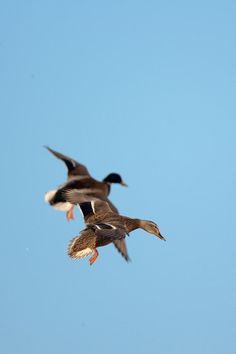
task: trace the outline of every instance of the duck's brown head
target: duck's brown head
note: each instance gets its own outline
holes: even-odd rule
[[[105,178],[104,178],[103,182],[110,183],[117,183],[122,185],[123,186],[127,186],[127,185],[122,179],[120,175],[116,173],[111,173]]]
[[[146,231],[157,236],[158,237],[162,240],[166,241],[166,239],[162,236],[158,227],[157,224],[152,221],[142,220],[140,222],[140,227]]]

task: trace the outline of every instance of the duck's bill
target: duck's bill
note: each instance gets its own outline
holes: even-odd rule
[[[165,237],[161,235],[160,231],[157,235],[157,238],[158,236],[161,240],[166,241]]]
[[[122,181],[119,183],[123,186],[128,187],[128,185],[123,181]]]

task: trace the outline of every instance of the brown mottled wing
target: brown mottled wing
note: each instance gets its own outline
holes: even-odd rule
[[[113,243],[116,248],[121,254],[128,263],[131,260],[128,254],[125,240],[123,239],[119,240],[113,240]]]
[[[96,236],[106,238],[113,242],[115,240],[120,240],[126,237],[126,231],[123,225],[116,225],[116,228],[112,229],[114,228],[110,227],[110,224],[96,224],[95,227],[99,227],[101,229],[96,229],[95,232]]]
[[[64,162],[68,170],[68,178],[72,177],[73,176],[90,176],[90,175],[86,167],[75,160],[54,150],[50,148],[47,146],[45,146],[47,149],[49,151],[56,157]]]
[[[96,229],[95,234],[98,236],[97,241],[97,246],[102,245],[107,243],[106,240],[109,242],[112,241],[117,249],[122,255],[125,259],[127,261],[131,260],[130,259],[127,251],[126,244],[124,239],[127,233],[125,227],[121,224],[117,222],[113,222],[109,223],[99,223],[92,226]]]
[[[126,235],[126,231],[123,225],[119,223],[114,224],[113,222],[112,224],[106,223],[98,223],[94,224],[89,224],[88,227],[93,229],[95,233],[96,237],[96,247],[99,247],[104,246],[112,242],[114,242],[114,240],[119,240],[124,239]]]
[[[85,257],[95,248],[95,243],[96,239],[94,231],[91,229],[86,228],[80,232],[79,236],[74,237],[70,242],[68,246],[68,252],[67,250],[68,255],[72,258],[76,258],[77,259]],[[87,250],[87,253],[82,251]]]

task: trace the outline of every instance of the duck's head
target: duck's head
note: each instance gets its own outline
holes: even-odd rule
[[[140,220],[140,227],[146,231],[157,236],[158,237],[162,240],[166,241],[166,239],[162,236],[158,227],[157,224],[152,221],[144,220]]]
[[[122,179],[120,175],[116,173],[110,173],[103,181],[103,182],[110,183],[117,183],[122,185],[123,186],[127,186],[127,185]]]

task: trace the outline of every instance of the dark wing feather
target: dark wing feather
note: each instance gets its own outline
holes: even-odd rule
[[[96,236],[98,236],[110,239],[111,241],[118,240],[125,238],[126,234],[126,230],[122,227],[118,227],[120,228],[112,229],[104,229],[98,230],[98,228],[95,232]]]
[[[88,226],[92,228],[93,228],[96,236],[96,247],[98,247],[103,246],[112,242],[114,242],[114,240],[120,240],[124,239],[126,235],[126,231],[123,225],[117,223],[116,226],[109,224],[105,224],[99,223],[101,224],[93,224]]]
[[[45,146],[47,149],[49,151],[56,157],[64,162],[68,170],[68,177],[75,176],[90,176],[90,175],[86,167],[75,160],[54,150],[50,148],[47,146]]]
[[[82,193],[80,190],[76,189],[71,189],[66,186],[63,191],[63,195],[66,201],[70,202],[70,203],[75,205],[78,204],[85,202],[90,202],[94,200],[96,200],[96,198],[91,195]]]
[[[121,254],[125,259],[127,262],[131,261],[131,260],[128,254],[125,240],[123,239],[119,240],[113,240],[113,243],[116,248]]]
[[[81,191],[80,190],[72,189],[67,189],[67,187],[63,189],[63,195],[64,199],[72,204],[76,205],[85,202],[90,202],[97,199],[92,196],[87,194],[81,193]]]
[[[92,195],[86,194],[81,193],[79,190],[73,189],[64,189],[63,193],[65,200],[75,205],[79,204],[80,207],[85,218],[87,215],[88,217],[88,213],[84,214],[83,209],[85,205],[87,210],[89,208],[90,212],[89,214],[93,214],[93,215],[97,214],[106,213],[113,213],[113,211],[110,206],[108,201],[101,200],[97,198]],[[86,203],[86,205],[82,204]],[[114,208],[113,204],[112,207]]]
[[[79,204],[83,202],[90,201],[96,201],[95,208],[95,212],[98,213],[102,211],[103,212],[105,208],[107,212],[113,212],[118,214],[118,210],[114,205],[109,199],[105,197],[101,197],[96,191],[91,189],[91,193],[81,193],[81,191],[77,189],[70,189],[71,185],[67,184],[69,185],[62,186],[64,187],[63,193],[64,199],[74,205]],[[108,203],[109,211],[106,205]],[[100,199],[101,203],[98,203]]]

